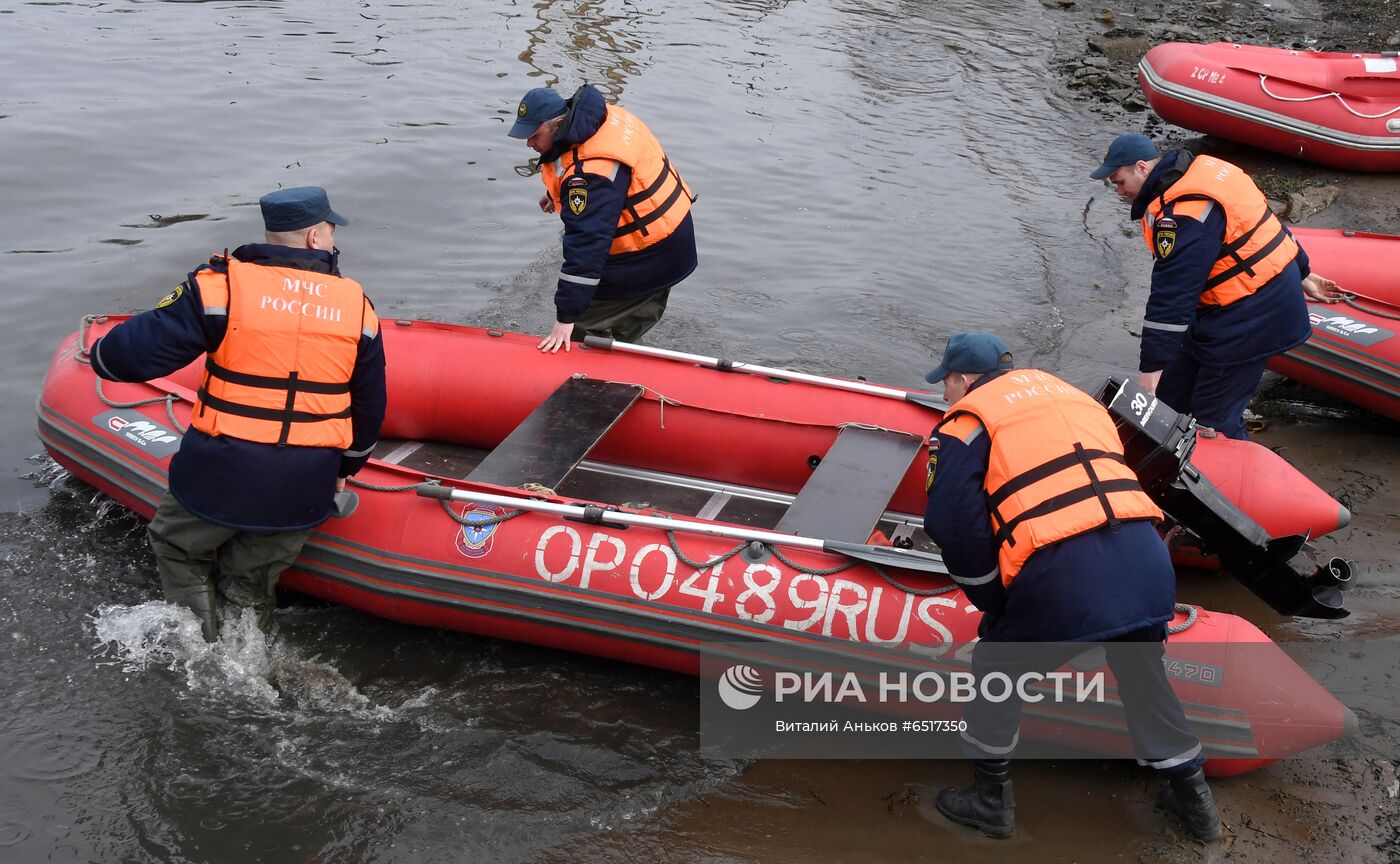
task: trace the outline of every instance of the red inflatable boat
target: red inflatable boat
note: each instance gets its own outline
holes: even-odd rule
[[[1400,306],[1400,237],[1348,231],[1296,228],[1292,230],[1307,253],[1313,270],[1338,282],[1347,295],[1344,304],[1309,303],[1313,334],[1307,343],[1270,361],[1270,368],[1297,381],[1348,400],[1394,420],[1400,420]]]
[[[917,665],[930,647],[974,640],[979,615],[946,576],[921,531],[924,444],[939,415],[937,398],[867,384],[719,363],[709,366],[592,347],[552,356],[537,351],[535,337],[433,323],[398,321],[384,327],[391,401],[377,454],[356,478],[359,507],[317,529],[283,586],[387,618],[571,650],[695,674],[706,644],[743,642],[784,646],[828,662],[858,655]],[[100,318],[65,340],[54,356],[39,405],[39,435],[55,460],[147,519],[164,489],[202,366],[145,384],[97,384],[83,347],[122,318]],[[1220,773],[1234,773],[1338,739],[1355,718],[1252,625],[1233,615],[1180,613],[1172,643],[1219,649],[1223,671],[1233,650],[1252,645],[1250,670],[1233,676],[1235,689],[1184,672],[1174,681]],[[1039,713],[1028,705],[1026,734],[1093,749],[1124,738],[1124,729],[1087,715]],[[1336,502],[1324,496],[1277,507],[1284,533],[1330,530],[1339,518]],[[1249,710],[1282,700],[1296,706],[1286,716]],[[1220,478],[1220,484],[1268,482],[1276,473]]]
[[[1139,65],[1139,83],[1153,109],[1166,121],[1185,128],[1339,168],[1372,172],[1400,171],[1400,73],[1395,55],[1320,53],[1224,43],[1198,44],[1177,42],[1158,45],[1149,50]]]

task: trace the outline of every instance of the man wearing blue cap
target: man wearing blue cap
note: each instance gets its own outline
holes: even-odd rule
[[[585,84],[568,101],[549,88],[533,88],[520,100],[509,136],[523,140],[540,155],[540,173],[547,191],[538,204],[544,212],[558,212],[564,224],[563,261],[555,291],[556,322],[539,348],[553,353],[588,334],[635,342],[658,322],[665,309],[671,288],[695,270],[697,259],[691,205],[696,199],[649,129],[632,112],[606,103],[599,91]]]
[[[1304,296],[1331,303],[1342,296],[1336,283],[1310,271],[1307,255],[1284,225],[1271,213],[1265,196],[1241,169],[1220,159],[1179,150],[1161,154],[1147,136],[1129,133],[1115,139],[1090,177],[1109,183],[1131,207],[1131,218],[1139,221],[1154,262],[1151,290],[1142,329],[1139,384],[1177,410],[1194,415],[1199,423],[1232,438],[1248,438],[1242,417],[1257,387],[1269,358],[1303,344],[1312,333]]]
[[[930,438],[924,530],[938,544],[951,576],[983,615],[972,663],[973,675],[1004,674],[1015,682],[1028,672],[1050,673],[1085,650],[1084,642],[1103,643],[1123,701],[1136,755],[1166,779],[1160,803],[1183,818],[1192,836],[1206,841],[1220,836],[1219,815],[1201,769],[1205,760],[1161,665],[1167,625],[1174,615],[1175,576],[1167,550],[1153,525],[1162,516],[1125,463],[1117,429],[1102,404],[1057,377],[1036,369],[1014,369],[1007,343],[992,333],[956,333],[949,339],[942,360],[926,379],[944,384],[948,410]],[[967,704],[962,744],[974,763],[974,784],[964,789],[946,788],[937,793],[936,806],[947,818],[1001,839],[1014,834],[1014,799],[1008,770],[1019,738],[1020,698],[996,702],[979,699]]]
[[[339,276],[335,228],[349,223],[333,210],[320,186],[280,189],[260,199],[267,240],[210,258],[152,309],[123,322],[95,343],[90,354],[96,374],[111,381],[144,381],[171,374],[205,355],[204,372],[188,426],[169,465],[169,486],[148,529],[166,599],[193,609],[208,642],[218,639],[216,577],[226,600],[255,609],[261,628],[269,627],[278,577],[297,558],[312,529],[351,501],[344,480],[363,466],[376,443],[386,404],[384,355],[376,314],[358,282]]]

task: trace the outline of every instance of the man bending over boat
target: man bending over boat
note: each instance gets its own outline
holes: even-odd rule
[[[1153,525],[1162,515],[1124,463],[1119,434],[1100,403],[1060,379],[1035,369],[1014,370],[1008,346],[992,333],[955,333],[949,340],[941,362],[926,378],[944,384],[948,410],[930,438],[925,530],[940,548],[951,576],[983,615],[971,667],[975,677],[1000,672],[1014,682],[1029,672],[1050,673],[1086,650],[1085,642],[1103,643],[1123,704],[1136,755],[1166,780],[1158,803],[1182,816],[1192,837],[1207,841],[1221,836],[1219,813],[1203,774],[1204,757],[1163,668],[1164,642],[1175,605],[1175,574],[1166,548]],[[974,700],[966,706],[961,744],[974,761],[974,784],[964,789],[944,788],[935,803],[946,817],[1000,839],[1014,834],[1014,802],[1008,766],[1018,741],[1022,699],[1014,695],[1003,701]]]
[[[339,276],[335,226],[349,223],[333,210],[320,186],[281,189],[260,199],[267,240],[212,257],[153,308],[117,326],[92,347],[93,367],[104,380],[142,381],[171,374],[206,354],[204,374],[188,428],[170,465],[169,486],[148,529],[166,599],[194,610],[207,642],[217,640],[216,576],[226,600],[253,608],[264,631],[270,624],[278,577],[295,561],[313,528],[327,519],[346,478],[363,467],[376,442],[386,406],[384,354],[376,314],[358,282]]]
[[[1308,341],[1311,327],[1304,296],[1330,303],[1342,297],[1338,284],[1310,271],[1307,255],[1285,226],[1272,214],[1264,195],[1243,170],[1220,159],[1178,150],[1161,154],[1147,136],[1129,133],[1114,140],[1091,178],[1108,181],[1131,207],[1131,217],[1139,222],[1155,264],[1141,337],[1140,385],[1180,412],[1193,414],[1199,423],[1232,438],[1248,438],[1242,417],[1261,379],[1268,359]]]
[[[522,139],[540,155],[539,163],[546,192],[538,202],[543,212],[558,212],[564,225],[563,259],[555,294],[556,322],[538,348],[552,353],[589,334],[635,343],[661,319],[672,287],[689,276],[698,265],[691,208],[695,198],[646,125],[629,111],[606,103],[599,91],[585,84],[567,101],[548,87],[531,89],[521,99],[509,137]]]

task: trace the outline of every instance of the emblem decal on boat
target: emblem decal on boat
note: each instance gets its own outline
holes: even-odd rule
[[[461,517],[471,524],[461,525],[455,539],[456,548],[462,555],[472,558],[484,557],[491,551],[495,535],[501,523],[480,524],[504,512],[497,508],[468,503],[460,511]]]
[[[1364,321],[1360,321],[1345,315],[1322,315],[1314,312],[1309,315],[1312,326],[1360,345],[1370,346],[1390,338],[1395,334],[1393,332]]]
[[[180,433],[153,421],[133,409],[120,409],[101,413],[94,418],[94,423],[101,428],[158,459],[174,454],[179,449]]]

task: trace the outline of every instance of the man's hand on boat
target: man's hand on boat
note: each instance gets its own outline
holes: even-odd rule
[[[1343,297],[1343,293],[1338,283],[1316,273],[1312,273],[1301,281],[1305,295],[1312,300],[1325,303],[1332,303],[1339,302]]]
[[[338,493],[345,491],[347,478],[345,477],[338,477],[336,483],[336,487],[335,491]]]
[[[548,336],[537,346],[541,351],[556,353],[561,345],[567,353],[570,349],[570,338],[575,325],[573,323],[555,322]]]

